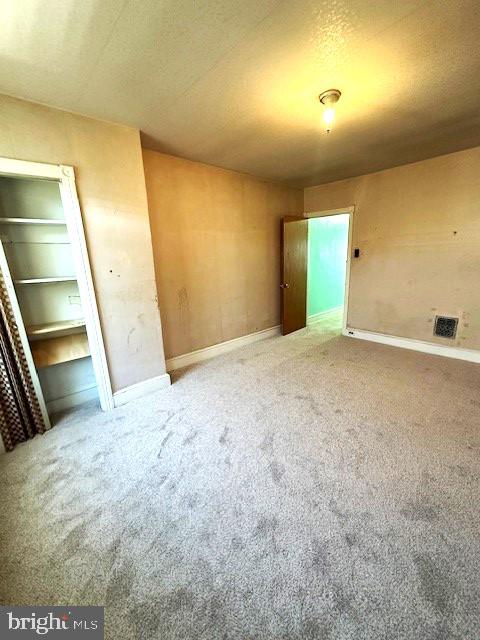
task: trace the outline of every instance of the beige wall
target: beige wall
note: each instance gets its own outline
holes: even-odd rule
[[[145,150],[144,161],[158,291],[167,358],[185,353],[277,325],[280,320],[279,258],[280,220],[284,214],[301,214],[303,207],[303,191],[265,182],[246,175]]]
[[[3,96],[0,96],[0,156],[25,160],[74,165],[86,235],[111,378],[114,391],[163,373],[165,369],[160,321],[157,305],[147,204],[139,132],[123,126],[107,123]]]
[[[433,321],[436,314],[460,316],[457,347],[480,349],[480,147],[376,173],[306,189],[305,194],[305,209],[309,212],[355,205],[353,246],[361,249],[361,258],[352,260],[348,324],[354,328],[451,345],[453,341],[433,337]]]

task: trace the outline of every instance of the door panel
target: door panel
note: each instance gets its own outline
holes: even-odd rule
[[[282,334],[286,335],[306,326],[307,276],[308,219],[288,216],[282,219]]]

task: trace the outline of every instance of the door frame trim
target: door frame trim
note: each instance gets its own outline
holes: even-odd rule
[[[114,408],[112,388],[98,309],[85,236],[82,215],[76,187],[74,167],[66,165],[43,163],[0,157],[0,176],[33,178],[54,181],[58,183],[68,231],[72,247],[72,252],[76,268],[76,274],[85,320],[86,328],[101,407],[104,411]]]
[[[336,209],[324,210],[312,212],[305,212],[303,216],[307,219],[323,217],[329,217],[337,215],[348,214],[349,216],[348,241],[345,277],[344,309],[342,323],[342,333],[346,332],[348,324],[349,295],[350,287],[350,279],[352,252],[354,219],[355,205]]]

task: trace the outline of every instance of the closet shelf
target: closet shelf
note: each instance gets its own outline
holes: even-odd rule
[[[82,333],[50,338],[32,342],[31,349],[34,362],[37,368],[45,367],[86,357],[90,355],[87,333]]]
[[[40,284],[62,282],[75,281],[77,280],[76,276],[62,276],[60,277],[40,278],[22,279],[18,279],[14,280],[15,284]]]
[[[11,217],[9,218],[0,218],[0,224],[24,224],[47,225],[67,225],[65,220],[54,219],[34,218],[15,218]]]
[[[32,340],[43,339],[78,333],[85,331],[85,321],[82,317],[78,319],[52,322],[43,324],[33,325],[26,326],[27,335]]]

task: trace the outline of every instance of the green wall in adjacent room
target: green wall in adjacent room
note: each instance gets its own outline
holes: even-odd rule
[[[349,214],[344,214],[332,216],[309,219],[308,241],[307,315],[311,316],[343,305],[345,285],[346,263],[348,244],[348,234]]]

